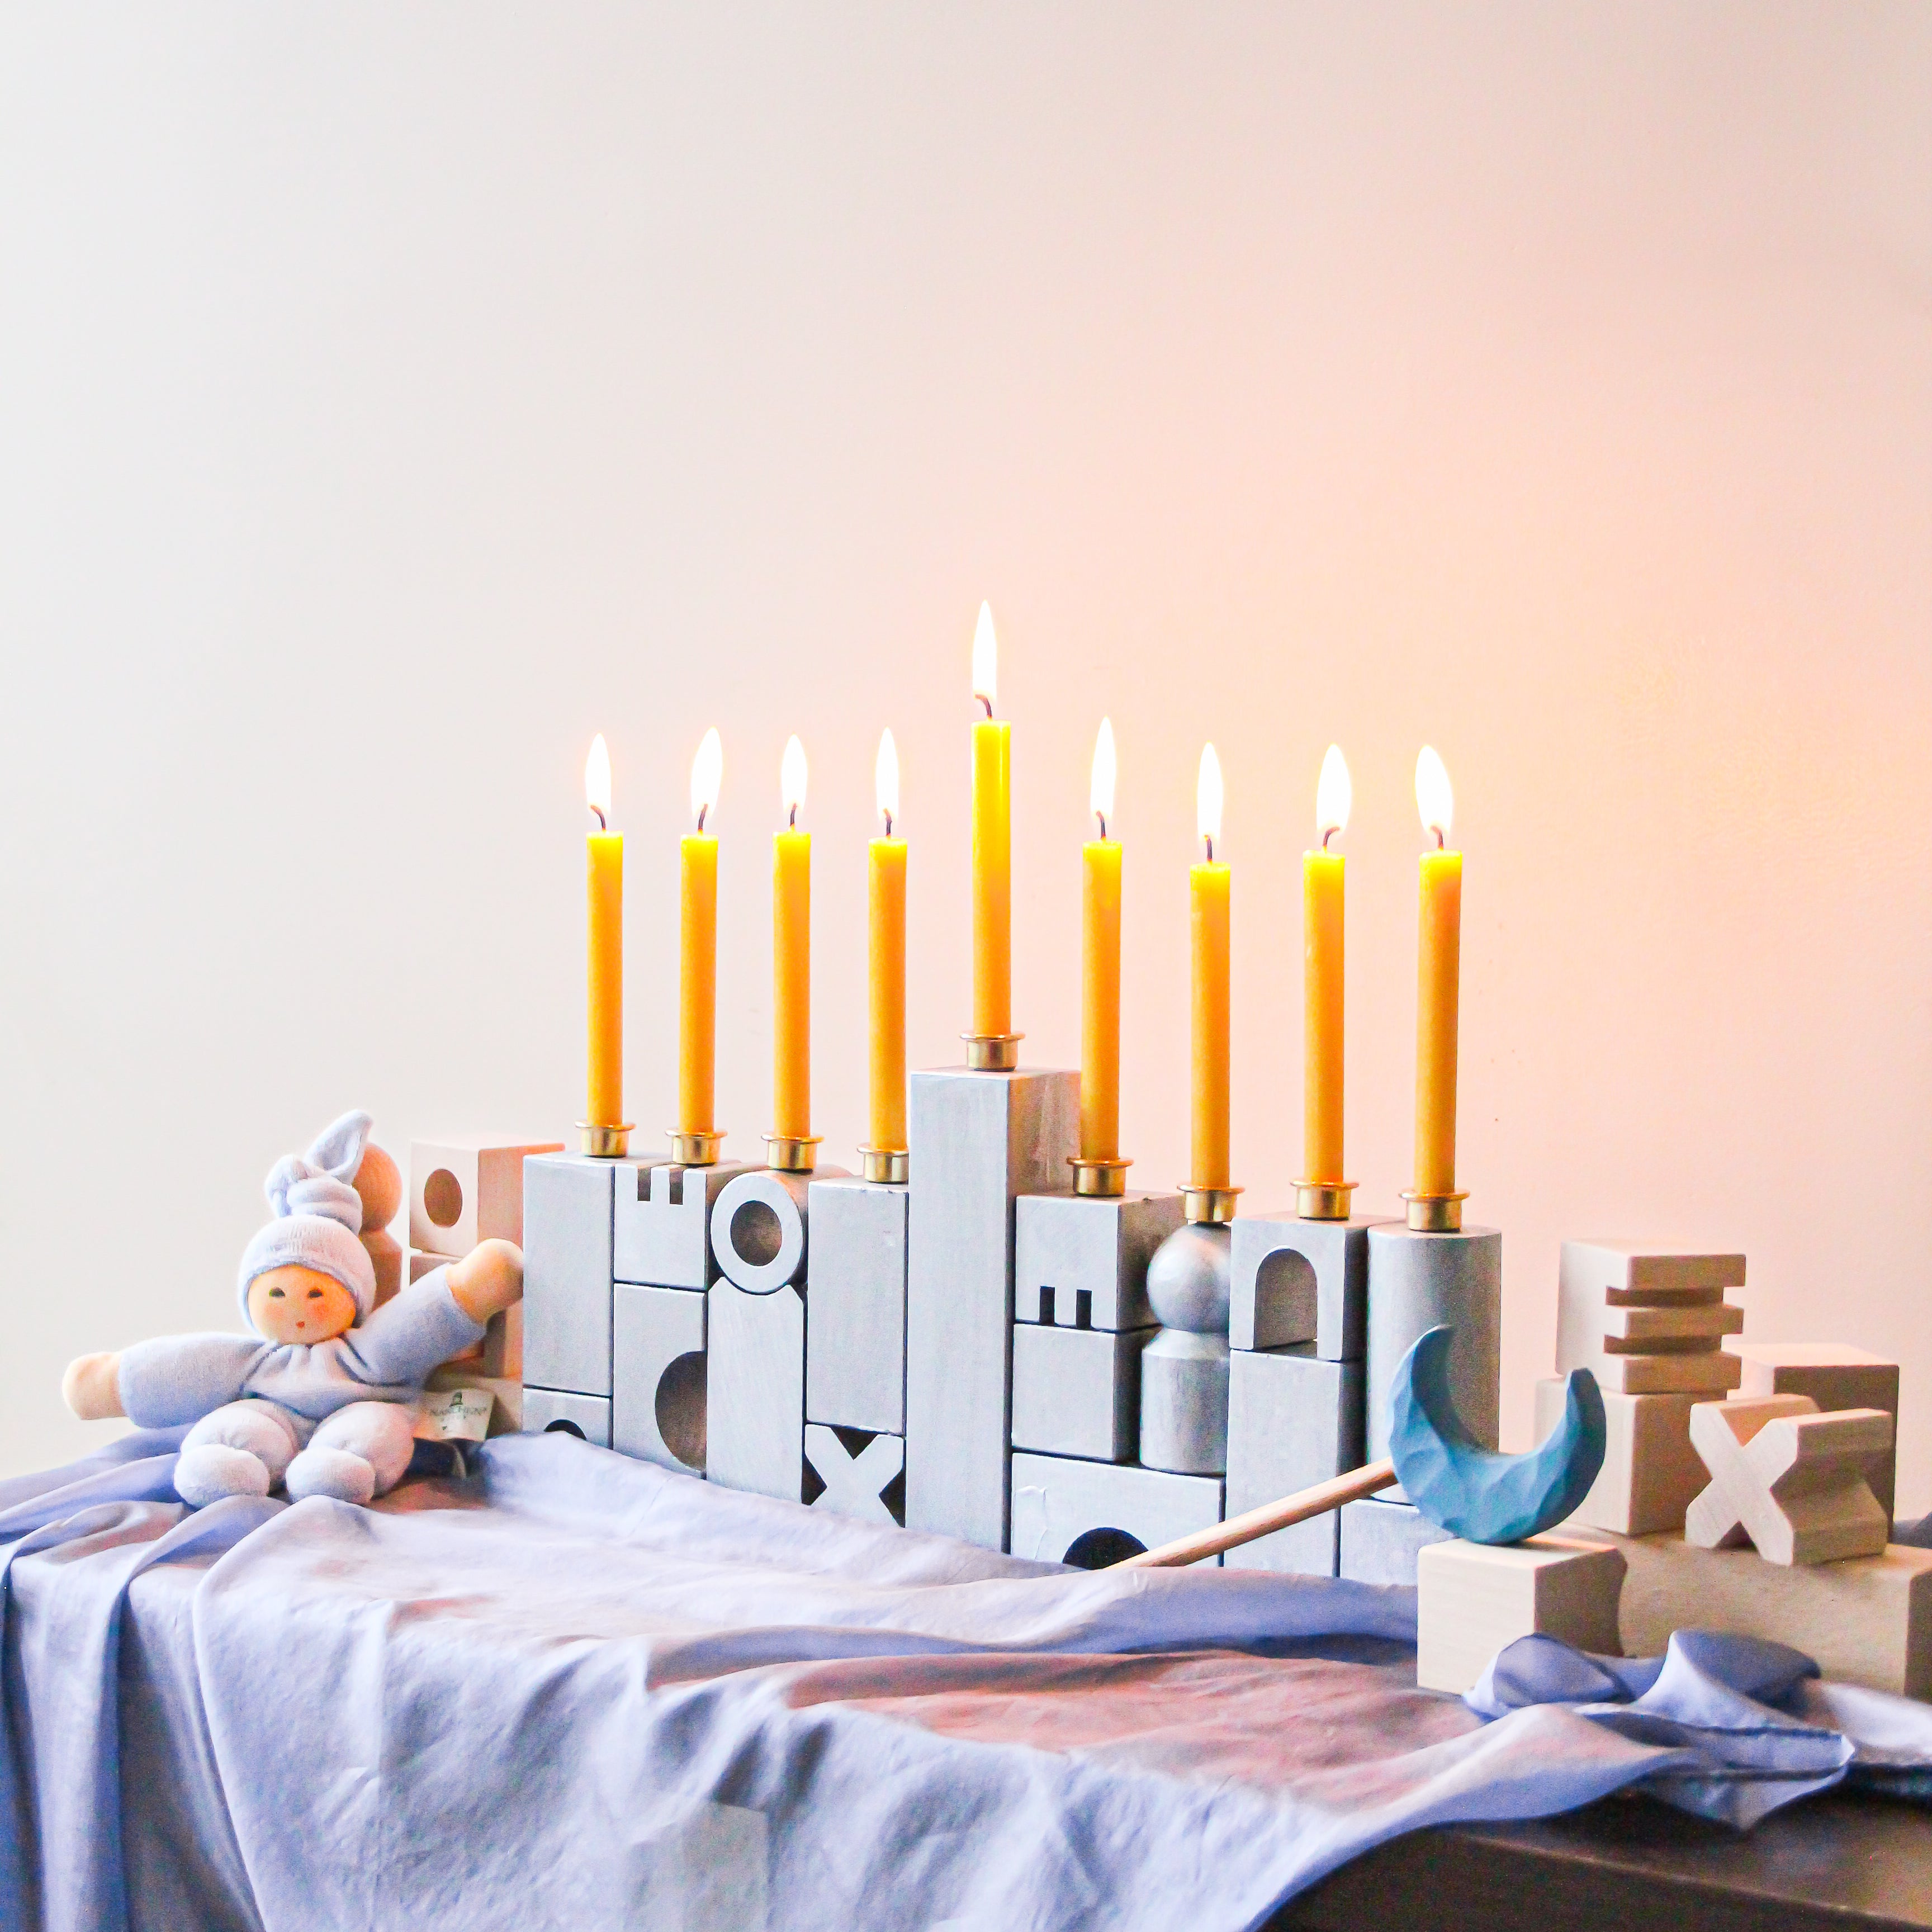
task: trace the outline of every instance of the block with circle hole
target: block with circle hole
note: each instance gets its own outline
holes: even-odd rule
[[[902,1436],[838,1426],[807,1424],[804,1433],[804,1500],[812,1507],[857,1520],[903,1526],[904,1450]]]
[[[1369,1229],[1388,1217],[1361,1217],[1346,1221],[1310,1221],[1286,1212],[1237,1216],[1232,1224],[1229,1345],[1235,1349],[1265,1349],[1311,1343],[1318,1360],[1360,1360],[1366,1355]]]
[[[711,1206],[730,1181],[749,1170],[743,1163],[722,1163],[704,1168],[667,1161],[634,1169],[619,1166],[613,1211],[612,1245],[614,1280],[638,1284],[700,1290],[707,1288],[718,1274],[710,1238]]]
[[[524,1245],[524,1162],[526,1156],[556,1152],[562,1143],[474,1138],[448,1138],[412,1142],[410,1151],[410,1244],[416,1250],[440,1256],[465,1256],[482,1240],[496,1238]]]
[[[1129,1466],[1016,1452],[1011,1460],[1012,1555],[1096,1569],[1214,1526],[1222,1520],[1224,1484],[1219,1477],[1178,1474]]]
[[[707,1424],[706,1297],[695,1291],[618,1283],[613,1289],[611,1446],[619,1451],[670,1469],[702,1475],[706,1471]]]
[[[750,1168],[736,1174],[715,1196],[712,1209],[710,1238],[713,1258],[723,1276],[748,1294],[763,1294],[805,1281],[806,1274],[808,1210],[812,1174]]]
[[[560,1433],[603,1448],[610,1446],[611,1402],[608,1398],[526,1386],[524,1393],[522,1432],[528,1434]]]
[[[1114,1332],[1138,1329],[1153,1324],[1144,1288],[1148,1263],[1160,1243],[1182,1222],[1183,1208],[1180,1194],[1132,1193],[1115,1197],[1083,1196],[1070,1193],[1021,1195],[1015,1203],[1015,1320],[1022,1323]]]

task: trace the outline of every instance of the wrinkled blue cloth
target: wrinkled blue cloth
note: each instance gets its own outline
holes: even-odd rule
[[[1630,1659],[1588,1654],[1547,1635],[1526,1636],[1502,1650],[1464,1700],[1478,1714],[1496,1720],[1537,1706],[1563,1706],[1630,1740],[1694,1753],[1700,1762],[1658,1772],[1644,1780],[1644,1789],[1682,1809],[1743,1828],[1792,1800],[1844,1781],[1910,1797],[1932,1797],[1932,1708],[1916,1700],[1852,1686],[1824,1683],[1812,1658],[1778,1642],[1707,1630],[1673,1633],[1663,1658]]]
[[[1413,1593],[1228,1570],[1070,1571],[719,1489],[556,1436],[503,1438],[483,1449],[470,1480],[406,1484],[379,1506],[233,1501],[190,1516],[171,1497],[175,1431],[138,1432],[70,1469],[0,1486],[0,1924],[69,1932],[283,1932],[283,1928],[566,1928],[622,1924],[790,1932],[1256,1926],[1284,1898],[1381,1841],[1432,1823],[1547,1815],[1646,1779],[1718,1777],[1706,1746],[1628,1730],[1564,1701],[1528,1701],[1491,1720],[1412,1684]]]

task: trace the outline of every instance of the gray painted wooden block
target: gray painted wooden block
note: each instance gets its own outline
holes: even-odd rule
[[[1057,1187],[1077,1146],[1078,1073],[1072,1072],[986,1072],[951,1070],[911,1074],[908,1121],[912,1186],[908,1214],[906,1408],[907,1524],[998,1550],[1006,1546],[1015,1197]]]
[[[1156,1330],[1151,1327],[1123,1332],[1016,1324],[1013,1336],[1012,1440],[1013,1448],[1120,1462],[1133,1461],[1137,1454],[1141,1398],[1141,1354]]]
[[[1428,1329],[1446,1324],[1456,1330],[1450,1357],[1450,1389],[1456,1413],[1470,1435],[1490,1449],[1498,1446],[1502,1238],[1496,1230],[1473,1227],[1454,1233],[1418,1233],[1393,1221],[1370,1228],[1366,1450],[1370,1460],[1388,1454],[1389,1396],[1396,1370],[1410,1348]]]
[[[615,1190],[612,1244],[614,1278],[640,1284],[702,1290],[716,1280],[718,1270],[710,1238],[710,1205],[730,1180],[749,1169],[742,1162],[696,1168],[664,1160],[654,1164]]]
[[[748,1293],[768,1293],[782,1286],[805,1283],[808,1266],[808,1196],[812,1177],[808,1174],[753,1168],[739,1173],[718,1192],[712,1205],[710,1237],[713,1256],[724,1276]]]
[[[706,1297],[695,1291],[617,1283],[613,1290],[613,1379],[611,1445],[621,1453],[676,1469],[702,1474],[705,1470],[707,1411]]]
[[[629,1188],[652,1162],[592,1160],[559,1154],[526,1157],[524,1174],[524,1379],[538,1386],[608,1396],[611,1389],[612,1217],[614,1180],[621,1174]]]
[[[1346,1503],[1340,1513],[1338,1574],[1345,1579],[1378,1585],[1416,1586],[1418,1552],[1428,1544],[1453,1540],[1409,1504],[1372,1498]]]
[[[1139,1467],[1016,1453],[1012,1459],[1013,1555],[1035,1560],[1065,1562],[1096,1568],[1216,1525],[1222,1520],[1222,1484],[1219,1478],[1176,1474]]]
[[[1362,1217],[1347,1221],[1312,1221],[1284,1212],[1235,1216],[1232,1224],[1230,1343],[1236,1349],[1264,1349],[1312,1342],[1316,1355],[1326,1360],[1359,1360],[1366,1354],[1369,1229],[1387,1223],[1387,1217]]]
[[[1294,1348],[1265,1352],[1234,1351],[1231,1354],[1226,1508],[1234,1516],[1362,1465],[1364,1432],[1362,1363],[1322,1360],[1311,1342]],[[1337,1573],[1339,1527],[1337,1514],[1331,1511],[1227,1552],[1228,1566],[1332,1576]]]
[[[886,1432],[871,1432],[808,1422],[803,1432],[806,1475],[824,1485],[810,1506],[862,1521],[898,1525],[903,1517],[904,1442],[901,1436]]]
[[[843,1178],[812,1180],[809,1190],[812,1245],[808,1268],[810,1316],[807,1330],[806,1414],[813,1422],[903,1436],[904,1424],[905,1332],[908,1190],[905,1186]]]
[[[536,1433],[557,1431],[572,1434],[598,1447],[609,1448],[611,1406],[609,1398],[526,1386],[524,1391],[522,1432]]]
[[[1158,1330],[1142,1352],[1140,1460],[1150,1468],[1192,1474],[1222,1474],[1226,1466],[1228,1414],[1229,1352],[1225,1334],[1166,1328]]]
[[[732,1488],[798,1502],[802,1501],[806,1307],[799,1290],[786,1286],[767,1294],[749,1294],[728,1280],[720,1280],[707,1292],[708,1313],[706,1473],[711,1480]]]
[[[1132,1330],[1154,1324],[1144,1289],[1148,1264],[1158,1246],[1183,1222],[1180,1195],[1132,1193],[1110,1198],[1052,1192],[1022,1196],[1015,1204],[1015,1318],[1018,1322],[1108,1330]]]

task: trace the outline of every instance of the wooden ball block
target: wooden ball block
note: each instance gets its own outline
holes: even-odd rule
[[[1603,1394],[1606,1425],[1605,1460],[1596,1482],[1569,1522],[1636,1536],[1682,1529],[1688,1506],[1708,1483],[1708,1473],[1690,1439],[1690,1412],[1700,1398],[1694,1394],[1628,1394],[1610,1390]],[[1540,1379],[1535,1388],[1534,1431],[1538,1440],[1545,1439],[1564,1416],[1568,1384],[1566,1378]]]
[[[375,1270],[376,1290],[372,1307],[380,1307],[400,1292],[403,1275],[403,1250],[395,1238],[382,1228],[363,1233],[360,1238]]]
[[[1516,1639],[1533,1634],[1549,1634],[1589,1652],[1619,1654],[1618,1601],[1626,1568],[1624,1556],[1612,1546],[1546,1534],[1514,1545],[1487,1546],[1453,1539],[1424,1546],[1418,1557],[1418,1684],[1424,1688],[1463,1694],[1474,1686],[1496,1653]]]
[[[1796,1394],[1810,1396],[1822,1412],[1862,1408],[1886,1411],[1897,1421],[1900,1375],[1898,1364],[1845,1345],[1834,1343],[1739,1342],[1732,1348],[1743,1364],[1738,1396],[1752,1397]],[[1894,1510],[1895,1448],[1868,1468],[1867,1479],[1888,1521]]]
[[[524,1245],[524,1161],[526,1156],[561,1151],[562,1143],[458,1138],[413,1142],[410,1149],[410,1240],[415,1249],[445,1256],[465,1256],[484,1239],[502,1239]]]
[[[362,1233],[364,1237],[388,1228],[400,1208],[403,1192],[400,1173],[393,1158],[382,1148],[372,1142],[367,1144],[352,1182],[362,1206]]]

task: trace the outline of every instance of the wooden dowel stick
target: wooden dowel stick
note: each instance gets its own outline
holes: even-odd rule
[[[1244,1514],[1214,1527],[1132,1556],[1112,1567],[1178,1567],[1195,1563],[1390,1486],[1397,1480],[1393,1461],[1384,1459]]]

